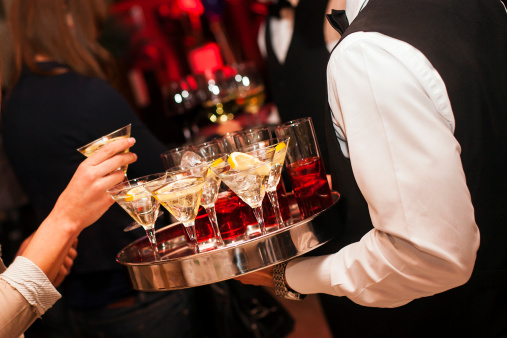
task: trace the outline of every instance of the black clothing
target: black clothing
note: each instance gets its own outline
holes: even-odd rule
[[[138,156],[138,161],[128,167],[127,175],[132,178],[164,171],[159,155],[167,150],[147,129],[139,120],[130,106],[107,82],[101,79],[82,76],[70,70],[60,75],[50,76],[37,75],[26,69],[18,82],[6,99],[6,104],[2,116],[3,128],[2,132],[5,150],[17,176],[35,209],[40,222],[48,215],[60,194],[64,190],[78,166],[86,158],[75,149],[132,122],[131,134],[137,141],[132,149]],[[70,275],[66,278],[63,292],[70,307],[85,308],[104,305],[133,293],[126,273],[115,259],[118,252],[131,242],[144,235],[142,229],[125,233],[122,229],[134,220],[115,203],[95,224],[85,229],[79,236],[78,253]],[[54,63],[42,63],[42,68],[49,69],[59,66]]]
[[[507,226],[504,209],[507,204],[507,181],[504,176],[507,171],[507,138],[503,134],[507,128],[507,29],[507,15],[499,0],[442,1],[430,0],[370,0],[345,32],[344,37],[358,31],[377,32],[409,43],[425,55],[444,80],[452,106],[456,124],[455,136],[461,146],[461,159],[474,206],[476,219],[481,235],[481,245],[471,280],[463,286],[433,296],[415,300],[401,308],[385,309],[362,307],[343,297],[322,296],[322,302],[332,330],[336,336],[372,336],[417,337],[421,336],[464,337],[484,337],[503,336],[507,334],[507,313],[505,309],[507,277]],[[342,235],[324,247],[329,252],[336,252],[344,246],[360,239],[372,226],[366,202],[355,181],[349,160],[342,155],[329,115],[327,129],[330,150],[333,184],[342,195],[338,206]]]
[[[326,66],[330,54],[326,46],[323,30],[326,10],[328,0],[301,0],[295,9],[294,30],[285,61],[282,65],[274,54],[271,38],[270,15],[266,21],[266,40],[268,87],[283,123],[305,117],[311,117],[314,125],[321,153],[327,171],[328,170],[327,147],[325,136],[325,117],[327,110],[327,95]]]

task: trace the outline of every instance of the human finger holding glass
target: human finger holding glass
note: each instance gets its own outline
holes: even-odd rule
[[[114,203],[107,195],[106,190],[123,179],[123,174],[115,169],[121,166],[130,164],[138,158],[134,153],[118,154],[134,144],[135,140],[130,138],[110,144],[93,156],[83,161],[79,166],[65,189],[60,195],[56,203],[47,218],[43,221],[24,248],[20,248],[19,255],[7,270],[0,257],[0,302],[2,306],[0,313],[0,330],[2,337],[18,337],[39,317],[45,313],[62,295],[54,288],[59,282],[59,273],[75,243],[78,236],[84,229],[92,224]]]

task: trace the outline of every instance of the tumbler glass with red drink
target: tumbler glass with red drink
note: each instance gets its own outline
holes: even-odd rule
[[[311,117],[291,121],[283,124],[275,128],[275,133],[278,139],[283,139],[290,136],[290,142],[288,146],[286,158],[286,168],[301,215],[303,219],[307,218],[331,206],[333,201],[325,170]]]

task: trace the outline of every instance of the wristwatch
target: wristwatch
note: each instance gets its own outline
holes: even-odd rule
[[[284,262],[279,264],[278,264],[273,267],[273,280],[275,292],[275,295],[282,298],[293,300],[302,300],[307,296],[304,294],[302,294],[290,289],[286,282],[285,277],[285,272],[288,262]]]

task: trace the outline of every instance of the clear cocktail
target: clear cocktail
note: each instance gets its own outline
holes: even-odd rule
[[[183,223],[190,239],[195,247],[195,252],[199,251],[197,244],[195,226],[195,219],[197,215],[208,170],[210,164],[205,164],[189,168],[176,167],[167,171],[166,176],[158,180],[153,184],[147,187],[147,190],[179,221]]]
[[[144,228],[149,240],[156,260],[160,260],[157,244],[155,236],[154,225],[159,213],[159,203],[146,188],[151,182],[165,176],[165,173],[159,173],[145,176],[120,183],[107,191],[115,201],[139,224]]]
[[[262,211],[262,201],[266,191],[266,185],[269,178],[274,152],[274,148],[270,149],[261,149],[247,153],[235,152],[229,155],[226,161],[222,161],[211,165],[211,170],[222,179],[223,182],[241,199],[252,208],[257,219],[262,234],[266,233]]]

